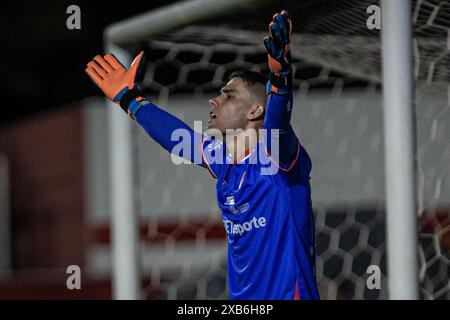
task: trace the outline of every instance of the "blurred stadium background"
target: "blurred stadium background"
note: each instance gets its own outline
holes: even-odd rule
[[[194,120],[207,120],[209,108],[208,98],[216,94],[231,72],[240,69],[251,69],[267,73],[266,56],[262,42],[272,13],[286,6],[294,20],[293,44],[295,101],[293,126],[313,160],[312,190],[317,232],[317,274],[322,299],[387,299],[383,134],[380,62],[380,31],[366,28],[367,7],[379,1],[259,1],[257,6],[210,17],[126,46],[131,56],[144,49],[148,64],[144,82],[145,91],[157,104],[192,125]],[[108,119],[104,99],[87,87],[88,81],[83,78],[80,92],[69,103],[3,122],[0,131],[0,298],[111,298],[110,202],[108,165],[115,160],[108,157]],[[227,298],[225,234],[216,202],[214,181],[206,171],[192,165],[175,166],[170,160],[170,155],[150,140],[138,126],[133,126],[134,197],[139,219],[142,295],[145,299],[210,299]],[[450,1],[416,0],[413,4],[414,42],[415,112],[416,138],[420,298],[425,299],[450,299],[450,31]],[[66,287],[66,266],[76,264],[82,266],[82,290],[69,291]],[[379,265],[383,274],[381,290],[369,290],[366,286],[368,265]],[[133,16],[137,11],[115,16],[97,27],[97,34],[110,22]],[[70,82],[57,83],[59,94],[70,91]],[[89,47],[92,52],[83,53],[86,62],[102,49]],[[76,71],[81,78],[83,68]]]

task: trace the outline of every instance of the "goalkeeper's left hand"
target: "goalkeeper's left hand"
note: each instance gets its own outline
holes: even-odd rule
[[[291,87],[292,81],[291,55],[290,48],[290,34],[292,34],[292,22],[286,10],[284,10],[279,13],[274,14],[272,22],[269,25],[269,35],[264,40],[264,44],[268,53],[268,64],[270,69],[269,80],[267,88],[268,94],[272,93],[272,92],[280,94],[287,93]]]

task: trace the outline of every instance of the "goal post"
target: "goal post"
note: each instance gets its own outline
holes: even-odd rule
[[[112,298],[120,300],[135,300],[141,298],[140,289],[140,271],[139,234],[133,189],[134,170],[132,156],[132,123],[115,104],[106,99],[108,122],[108,147],[109,152],[108,159],[110,198],[110,211],[111,217],[110,224],[112,275]],[[105,39],[105,51],[113,53],[125,65],[131,64],[131,58],[127,52],[113,44],[109,39]]]
[[[381,35],[382,39],[383,111],[385,139],[385,174],[387,246],[387,259],[389,283],[389,299],[418,299],[418,240],[415,171],[415,156],[413,115],[414,111],[413,71],[411,0],[382,0],[381,4],[382,20]]]
[[[127,19],[123,21],[112,24],[105,29],[105,38],[112,43],[119,46],[126,46],[141,41],[150,39],[152,37],[168,31],[188,25],[211,16],[221,16],[240,9],[252,6],[258,5],[258,3],[267,2],[267,0],[250,0],[246,1],[234,0],[185,0],[177,3],[159,8]]]

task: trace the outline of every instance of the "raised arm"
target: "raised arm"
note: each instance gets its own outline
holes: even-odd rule
[[[202,140],[202,135],[196,132],[178,118],[159,108],[137,90],[137,84],[142,80],[143,51],[135,59],[128,70],[112,55],[108,54],[103,57],[98,55],[89,63],[85,71],[110,100],[118,104],[131,118],[136,120],[153,139],[169,152],[173,152],[176,145],[180,143],[182,139],[189,139],[189,141],[183,141],[184,146],[188,145],[188,148],[179,148],[177,155],[205,167],[206,165],[201,154],[202,150],[199,146]],[[178,133],[173,135],[174,131]]]
[[[290,47],[290,41],[289,37],[292,32],[292,24],[287,11],[283,11],[274,15],[272,21],[269,25],[269,36],[264,39],[264,43],[268,54],[268,63],[270,71],[267,86],[268,99],[264,124],[264,129],[278,129],[280,134],[272,138],[278,138],[279,146],[279,159],[284,168],[289,168],[296,159],[299,151],[299,142],[290,124],[291,114],[293,106],[292,81],[292,73]],[[274,152],[271,147],[269,142],[269,152]]]

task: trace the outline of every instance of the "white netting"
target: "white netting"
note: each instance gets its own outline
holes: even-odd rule
[[[366,286],[368,265],[379,265],[384,276],[386,269],[385,254],[383,140],[380,77],[380,46],[379,31],[366,29],[366,9],[374,1],[344,1],[337,3],[310,0],[289,7],[292,17],[301,16],[292,40],[295,88],[293,126],[313,160],[312,186],[317,232],[317,268],[320,293],[323,299],[383,299],[387,297],[385,275],[380,290],[369,290]],[[144,242],[144,272],[147,282],[145,293],[148,298],[226,298],[226,242],[219,212],[215,201],[214,182],[206,171],[194,166],[172,164],[169,155],[148,139],[142,130],[136,129],[137,179],[137,200],[143,220],[148,222]],[[418,1],[413,6],[416,98],[419,221],[421,298],[447,300],[450,296],[450,211],[450,94],[449,47],[450,6],[448,1]],[[207,101],[224,83],[231,72],[239,68],[267,72],[265,51],[261,41],[265,34],[265,18],[271,16],[272,6],[262,6],[260,18],[234,25],[192,25],[158,37],[129,50],[144,49],[149,63],[144,83],[147,93],[157,104],[180,117],[192,126],[194,120],[206,120],[209,108]],[[258,31],[248,27],[259,23]]]

